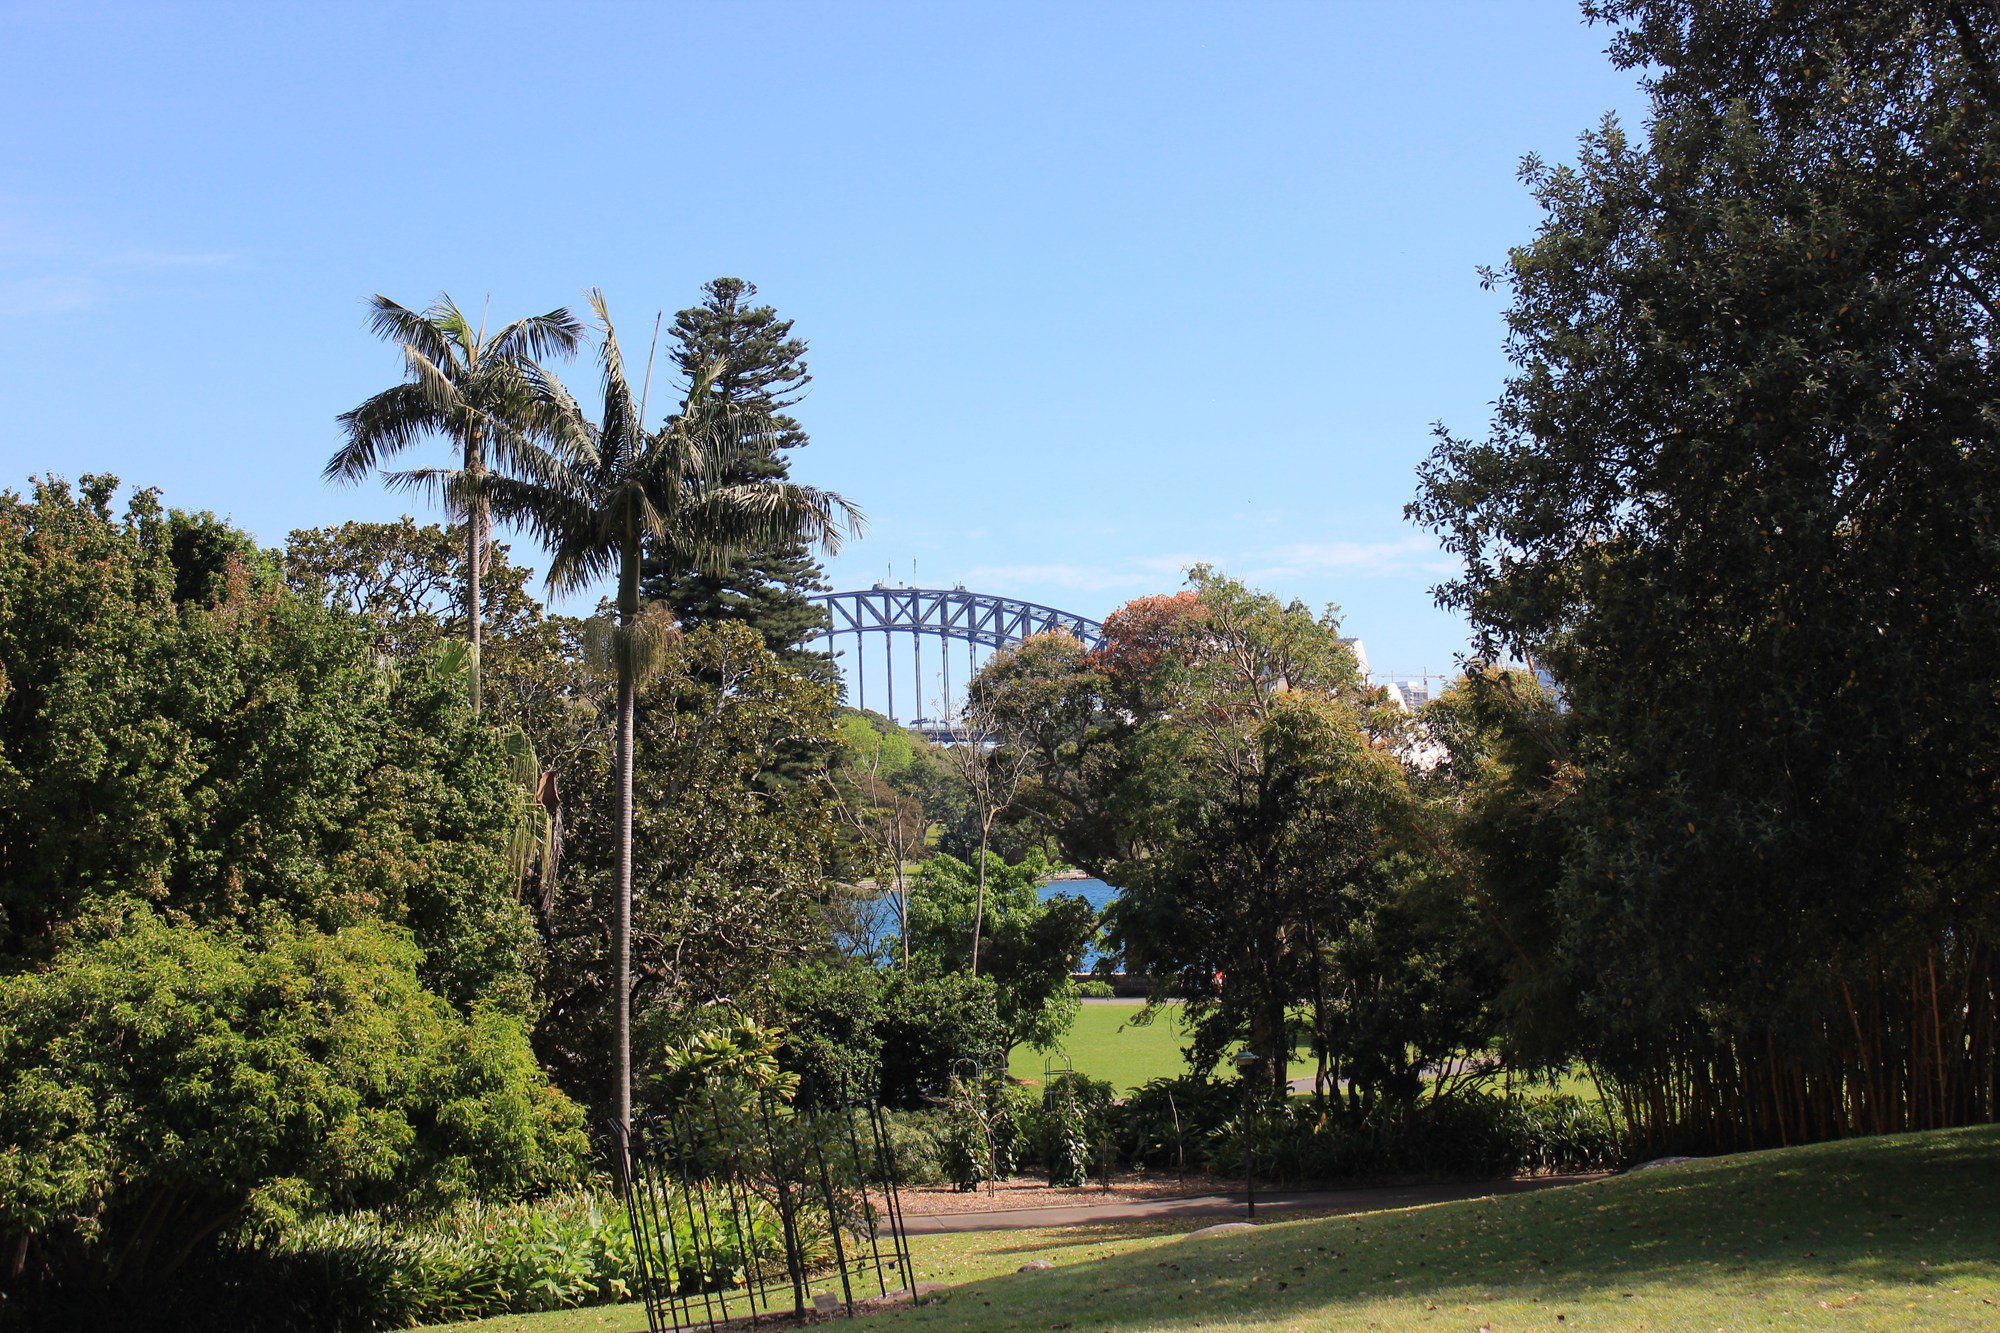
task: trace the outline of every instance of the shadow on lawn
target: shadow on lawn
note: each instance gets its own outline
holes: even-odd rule
[[[2000,1165],[2000,1129],[1988,1128],[1860,1140],[1691,1163],[1533,1195],[1479,1199],[1396,1212],[1274,1222],[1258,1230],[1070,1264],[1048,1273],[1003,1276],[961,1286],[939,1305],[896,1317],[920,1322],[1047,1323],[1053,1311],[1081,1328],[1121,1328],[1183,1318],[1241,1315],[1283,1321],[1353,1301],[1420,1301],[1444,1307],[1501,1300],[1616,1301],[1636,1287],[1676,1284],[1689,1291],[1754,1292],[1760,1283],[1785,1282],[1842,1294],[1872,1283],[1914,1287],[2000,1279],[1992,1237],[2000,1232],[2000,1193],[1990,1187]],[[1091,1228],[1090,1244],[1160,1235],[1159,1228]],[[1019,1251],[1055,1252],[1046,1242]]]

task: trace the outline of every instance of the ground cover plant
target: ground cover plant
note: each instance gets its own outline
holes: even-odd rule
[[[497,1206],[466,1204],[438,1215],[405,1219],[376,1214],[324,1215],[290,1228],[248,1258],[269,1274],[270,1290],[297,1306],[293,1315],[272,1320],[273,1327],[396,1328],[434,1321],[468,1320],[498,1313],[559,1310],[600,1305],[632,1295],[639,1283],[636,1248],[625,1205],[608,1187],[557,1194],[531,1203]],[[676,1289],[690,1293],[732,1289],[753,1262],[767,1269],[784,1265],[782,1223],[777,1210],[760,1197],[737,1200],[748,1213],[740,1230],[726,1202],[710,1189],[696,1208],[712,1211],[718,1222],[699,1236],[702,1264],[670,1274]],[[676,1253],[697,1253],[685,1200],[659,1195],[652,1205],[676,1234]],[[823,1227],[804,1237],[807,1262],[823,1266],[832,1256],[830,1237]]]

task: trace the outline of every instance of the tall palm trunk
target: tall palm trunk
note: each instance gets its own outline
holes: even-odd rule
[[[635,665],[630,633],[638,612],[640,560],[637,537],[627,537],[621,562],[618,603],[619,632],[615,646],[618,688],[617,753],[619,814],[618,821],[614,939],[614,1076],[613,1103],[621,1143],[629,1131],[631,1104],[631,978],[630,955],[633,892],[634,764]]]
[[[485,534],[487,523],[487,502],[476,493],[467,508],[466,559],[467,563],[466,610],[468,620],[470,701],[471,710],[475,717],[481,713],[482,677],[482,568],[485,557]],[[483,442],[480,431],[476,427],[468,437],[463,468],[474,480],[475,487],[484,473]]]

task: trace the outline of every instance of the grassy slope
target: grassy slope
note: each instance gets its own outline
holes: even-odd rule
[[[1674,1166],[1567,1189],[1378,1214],[1271,1225],[1252,1234],[1198,1241],[1139,1241],[1116,1256],[1047,1273],[999,1277],[963,1287],[934,1307],[897,1316],[900,1323],[921,1327],[1159,1329],[1199,1324],[1248,1329],[1363,1327],[1729,1328],[1768,1324],[1863,1327],[2000,1327],[2000,1129],[1856,1141]]]
[[[1259,1231],[1186,1242],[1172,1235],[1196,1222],[918,1238],[918,1276],[960,1285],[927,1307],[880,1317],[900,1327],[1143,1330],[1201,1326],[1255,1329],[1388,1328],[1733,1328],[1771,1324],[1811,1327],[2000,1327],[2000,1127],[1824,1145],[1687,1164],[1536,1194],[1363,1215],[1266,1224]],[[644,1323],[630,1306],[463,1324],[459,1333],[623,1333]],[[1052,1259],[1054,1272],[1018,1274],[1012,1270],[1033,1257]]]

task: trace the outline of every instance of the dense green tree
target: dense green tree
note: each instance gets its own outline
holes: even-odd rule
[[[911,1109],[935,1104],[948,1088],[956,1065],[965,1059],[984,1061],[1006,1047],[1007,1029],[998,1012],[998,992],[991,979],[958,972],[927,975],[898,971],[888,974],[883,983],[883,1013],[878,1030],[881,1038],[880,1095],[886,1105]]]
[[[564,795],[602,765],[595,758],[611,745],[605,717],[605,683],[583,667],[581,620],[548,614],[527,587],[531,571],[512,562],[506,545],[495,543],[481,584],[485,627],[481,677],[486,720],[498,728],[519,782],[535,799],[524,815],[514,850],[523,880],[532,876],[542,914],[550,912],[565,826]],[[462,545],[441,525],[420,525],[407,517],[396,523],[351,523],[290,533],[283,561],[284,577],[293,588],[357,618],[366,627],[378,659],[401,670],[432,655],[439,645],[464,639]]]
[[[631,946],[634,718],[637,687],[677,628],[667,608],[641,600],[642,557],[649,552],[668,570],[715,568],[736,548],[790,538],[834,547],[860,515],[838,495],[777,480],[731,481],[735,460],[760,448],[770,420],[752,409],[708,404],[708,380],[696,380],[680,413],[655,430],[646,428],[646,384],[635,395],[603,296],[593,291],[590,301],[599,321],[604,404],[598,423],[586,422],[573,400],[551,379],[545,386],[556,408],[544,427],[554,444],[547,450],[521,439],[514,476],[478,478],[432,471],[417,478],[467,502],[475,492],[502,518],[526,523],[550,549],[549,583],[557,589],[579,589],[607,576],[617,581],[614,606],[605,640],[617,683],[616,785],[618,808],[613,937],[613,1114],[620,1128],[629,1123],[631,1087]]]
[[[1156,998],[1179,999],[1193,1031],[1193,1062],[1204,1072],[1241,1040],[1260,1058],[1257,1079],[1276,1096],[1283,1092],[1292,1044],[1291,1009],[1303,1005],[1327,1075],[1408,1099],[1421,1062],[1476,1040],[1477,997],[1446,994],[1455,945],[1413,901],[1435,868],[1409,827],[1418,822],[1401,758],[1412,742],[1403,719],[1362,682],[1334,621],[1198,568],[1187,596],[1142,599],[1107,618],[1104,646],[1092,654],[1062,636],[1047,636],[995,657],[972,686],[1006,743],[1036,757],[1039,785],[1029,799],[1068,857],[1123,889],[1106,916],[1106,935],[1128,972],[1149,978]]]
[[[1006,1030],[1006,1049],[1025,1044],[1044,1050],[1054,1047],[1073,1021],[1079,1001],[1072,976],[1097,929],[1097,914],[1081,897],[1058,894],[1043,901],[1038,889],[1052,868],[1039,854],[1012,866],[989,852],[986,875],[954,857],[939,852],[925,859],[912,885],[909,932],[912,969],[932,976],[966,970],[975,938],[983,924],[986,966],[976,974],[990,977],[996,985],[999,1017]]]
[[[440,524],[420,524],[407,516],[393,523],[350,522],[327,528],[297,530],[289,534],[283,557],[283,576],[294,589],[349,614],[367,626],[377,656],[395,663],[411,662],[442,641],[469,639],[463,591],[468,581],[463,542]],[[542,616],[542,609],[526,586],[530,571],[511,562],[506,545],[490,545],[481,579],[483,642],[488,642],[486,672],[494,671],[492,640],[509,641]]]
[[[42,481],[31,499],[0,494],[0,972],[49,959],[89,919],[138,897],[183,920],[250,925],[274,916],[331,930],[375,917],[410,927],[423,951],[425,982],[463,1005],[483,996],[530,1008],[528,954],[532,940],[504,851],[523,799],[498,740],[469,715],[458,679],[421,654],[401,671],[376,662],[361,625],[282,586],[274,559],[211,518],[166,511],[151,491],[134,495],[122,520],[113,516],[114,479],[86,476],[78,489]]]
[[[1458,964],[1490,1006],[1490,1023],[1498,1053],[1510,1070],[1529,1074],[1562,1070],[1591,1050],[1579,996],[1590,981],[1586,960],[1562,952],[1560,885],[1574,827],[1563,811],[1582,775],[1574,760],[1576,714],[1560,707],[1530,672],[1475,665],[1422,710],[1419,724],[1428,762],[1413,774],[1437,857],[1450,873],[1441,883],[1469,899],[1460,918],[1475,925],[1477,938]]]
[[[704,386],[701,394],[690,393],[689,411],[747,412],[768,421],[757,449],[742,451],[730,460],[720,479],[729,484],[787,480],[789,452],[809,443],[807,433],[791,414],[811,380],[805,361],[807,343],[792,335],[793,321],[780,319],[772,306],[754,304],[755,284],[725,276],[704,284],[702,304],[678,311],[670,336],[670,357],[687,387]],[[670,562],[648,561],[644,597],[667,604],[684,629],[727,619],[751,625],[787,664],[831,679],[831,665],[823,652],[803,648],[804,643],[829,624],[825,611],[806,596],[826,588],[821,567],[806,541],[788,537],[741,545],[710,568],[693,568]]]
[[[1653,105],[1643,140],[1609,122],[1585,138],[1575,167],[1526,166],[1545,221],[1508,262],[1510,379],[1486,439],[1442,439],[1413,508],[1465,562],[1440,595],[1477,625],[1488,657],[1527,652],[1551,667],[1573,712],[1575,777],[1559,805],[1566,843],[1556,895],[1556,972],[1580,977],[1591,1054],[1647,1128],[1739,1143],[1942,1124],[1995,1115],[1996,865],[2000,721],[1992,665],[2000,651],[2000,537],[1990,501],[1998,482],[1994,293],[2000,273],[2000,100],[1994,96],[2000,17],[1989,4],[1863,2],[1689,4],[1674,0],[1611,0],[1589,8],[1617,25],[1615,58],[1645,73]]]
[[[490,539],[489,511],[480,486],[490,469],[516,470],[533,464],[534,452],[522,446],[551,424],[546,415],[555,405],[541,385],[539,360],[574,352],[583,329],[567,308],[514,321],[488,336],[483,318],[477,327],[445,294],[420,315],[379,294],[371,300],[371,330],[399,346],[409,378],[339,417],[346,441],[325,466],[327,478],[356,482],[426,436],[443,436],[460,455],[448,499],[465,518],[464,605],[470,656],[469,693],[475,713],[480,709],[484,600],[481,590]],[[392,483],[407,484],[410,473],[389,473]]]
[[[885,1105],[906,1110],[935,1106],[964,1060],[984,1063],[1006,1048],[1009,1033],[1000,1013],[1000,992],[990,977],[973,978],[964,972],[933,973],[878,966],[861,959],[834,956],[810,960],[781,971],[772,992],[772,1020],[784,1029],[782,1064],[800,1076],[802,1096],[810,1099],[832,1094],[878,1091]]]

